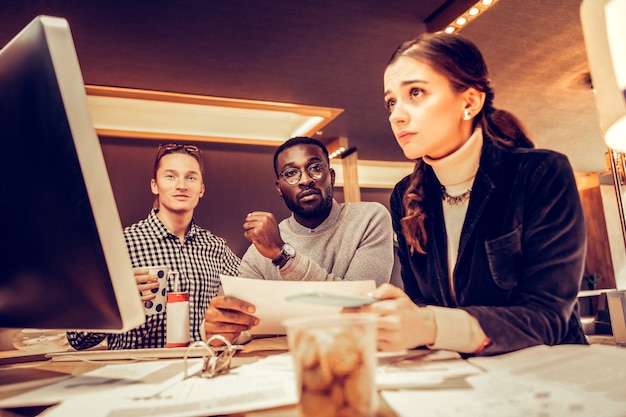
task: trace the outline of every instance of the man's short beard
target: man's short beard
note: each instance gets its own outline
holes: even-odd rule
[[[296,215],[302,218],[307,219],[315,218],[327,213],[330,211],[330,207],[332,207],[333,193],[332,187],[328,187],[326,190],[326,196],[319,205],[315,206],[316,207],[304,208],[302,207],[295,202],[290,200],[283,195],[283,198],[287,207]]]

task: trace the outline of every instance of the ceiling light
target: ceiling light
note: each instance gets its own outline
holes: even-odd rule
[[[111,87],[86,86],[87,100],[93,124],[98,135],[112,137],[215,142],[277,146],[293,136],[313,136],[341,113],[344,109],[262,101],[235,99]]]
[[[623,40],[626,35],[626,28],[621,20],[626,13],[626,0],[591,1],[584,0],[581,5],[581,20],[586,48],[594,90],[594,96],[597,110],[606,143],[609,148],[619,152],[626,153],[626,53],[623,47]]]
[[[444,30],[447,33],[451,33],[458,32],[461,28],[469,23],[480,14],[484,13],[485,10],[495,4],[496,0],[480,0],[467,10],[452,21],[452,23],[448,24]]]
[[[623,17],[626,13],[626,0],[583,0],[580,9],[580,14],[584,40],[593,84],[595,102],[601,129],[604,134],[604,140],[610,151],[610,160],[615,194],[623,241],[626,246],[626,213],[624,209],[623,180],[624,168],[623,157],[626,153],[626,52],[623,47],[623,40],[626,35],[626,27],[622,24]]]
[[[342,146],[343,147],[341,147],[334,151],[329,154],[329,158],[332,159],[337,157],[346,151],[346,148]]]

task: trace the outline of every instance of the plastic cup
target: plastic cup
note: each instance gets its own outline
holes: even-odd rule
[[[376,315],[363,313],[338,314],[288,319],[283,322],[287,330],[288,346],[293,359],[300,396],[300,414],[305,417],[336,416],[353,416],[358,417],[375,416],[378,404],[378,399],[375,381],[376,360]]]

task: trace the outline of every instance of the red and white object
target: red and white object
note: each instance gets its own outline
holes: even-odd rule
[[[189,292],[173,292],[167,294],[167,315],[166,338],[166,347],[170,348],[181,347],[187,347],[190,343],[189,301]]]

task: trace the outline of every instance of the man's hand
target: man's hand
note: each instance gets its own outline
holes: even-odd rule
[[[274,259],[280,255],[282,247],[284,243],[280,235],[278,224],[273,214],[268,212],[255,211],[255,212],[248,213],[243,224],[244,231],[244,237],[252,243],[263,256],[270,259]]]
[[[138,268],[133,270],[135,281],[136,279],[137,286],[140,293],[142,302],[152,300],[156,298],[156,293],[151,292],[152,289],[159,288],[159,283],[157,277],[149,274],[149,269],[142,269]]]
[[[219,334],[232,341],[239,336],[242,331],[248,330],[259,323],[259,319],[252,315],[255,311],[255,306],[237,298],[228,296],[216,296],[210,302],[210,304],[205,314],[204,326],[207,339],[215,334]]]

